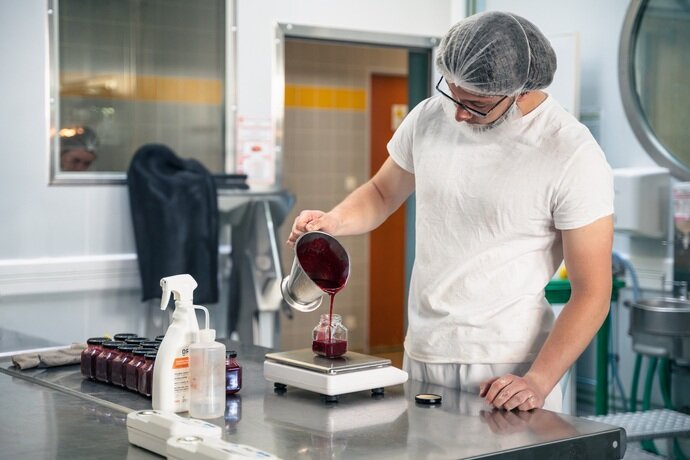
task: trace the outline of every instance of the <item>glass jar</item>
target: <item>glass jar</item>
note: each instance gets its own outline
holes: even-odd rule
[[[236,359],[237,355],[237,351],[231,350],[226,352],[226,361],[225,365],[226,371],[226,395],[231,395],[237,393],[241,389],[242,383],[242,369]]]
[[[124,342],[116,341],[107,341],[102,344],[103,350],[96,358],[95,378],[99,381],[109,383],[111,382],[112,362],[119,354],[118,349],[119,346],[124,345]]]
[[[137,370],[138,387],[138,391],[142,396],[151,397],[152,389],[153,371],[157,352],[154,351],[144,354],[144,361],[141,366],[139,366]]]
[[[86,378],[94,380],[95,379],[96,357],[103,351],[102,344],[108,340],[104,337],[95,337],[87,339],[87,348],[82,351],[80,365],[82,375]]]
[[[138,348],[132,351],[133,358],[124,366],[125,378],[125,387],[133,391],[138,392],[138,368],[144,364],[145,358],[144,358],[147,353],[155,352],[157,350],[153,349]]]
[[[318,355],[329,358],[334,358],[344,355],[347,351],[348,330],[342,323],[342,319],[340,315],[336,314],[331,315],[327,314],[321,314],[319,322],[312,332],[313,341],[312,344],[312,351]]]
[[[125,386],[125,370],[124,366],[133,358],[133,351],[139,347],[135,344],[126,344],[118,347],[119,354],[112,362],[111,379],[111,383],[118,386],[123,387]]]

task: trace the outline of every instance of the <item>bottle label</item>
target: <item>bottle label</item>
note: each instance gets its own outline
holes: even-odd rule
[[[187,345],[181,349],[180,353],[173,361],[172,369],[173,375],[174,403],[176,407],[176,412],[180,410],[187,410],[189,402],[189,349]]]

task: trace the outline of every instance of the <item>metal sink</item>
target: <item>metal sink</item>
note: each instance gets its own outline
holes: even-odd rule
[[[656,299],[645,299],[629,304],[631,311],[629,334],[633,337],[633,350],[643,354],[661,357],[667,357],[677,361],[690,363],[690,300],[670,298],[658,298]]]

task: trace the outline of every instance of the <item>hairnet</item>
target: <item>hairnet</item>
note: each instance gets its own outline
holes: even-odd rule
[[[514,95],[528,91],[545,88],[552,82],[556,67],[556,56],[548,40],[534,24],[519,16],[509,13],[493,11],[473,15],[455,24],[444,37],[440,43],[436,58],[436,64],[439,71],[446,80],[470,92],[480,95]]]
[[[98,139],[95,133],[91,128],[84,126],[77,126],[73,127],[63,128],[59,130],[60,140],[60,151],[63,152],[72,149],[83,149],[94,153],[99,143]]]

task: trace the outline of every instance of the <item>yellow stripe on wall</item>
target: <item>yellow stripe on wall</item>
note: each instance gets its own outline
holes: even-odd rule
[[[365,89],[314,86],[304,85],[286,85],[285,90],[285,108],[292,108],[321,109],[365,111],[366,107],[366,93]]]
[[[84,75],[69,73],[61,74],[60,93],[61,97],[82,97],[159,102],[169,102],[198,104],[217,105],[221,104],[223,86],[221,81],[217,79],[204,79],[179,77],[147,76],[139,75],[131,77],[126,75]]]

